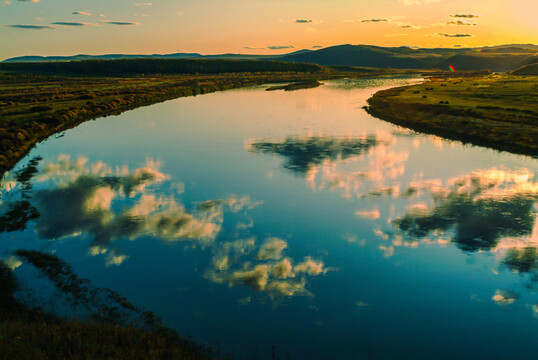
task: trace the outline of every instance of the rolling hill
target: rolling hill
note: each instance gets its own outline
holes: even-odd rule
[[[536,62],[526,65],[525,65],[511,72],[512,74],[517,75],[538,75],[538,62]]]
[[[383,47],[363,45],[351,45],[338,45],[307,53],[286,55],[281,58],[284,61],[314,63],[322,65],[335,65],[358,66],[390,68],[425,69],[434,67],[437,63],[451,55],[455,55],[463,50],[453,49],[446,51],[439,51],[444,49],[415,49],[408,47],[387,48]]]
[[[489,69],[493,71],[502,72],[515,69],[521,66],[534,56],[534,54],[528,53],[477,53],[473,54],[459,54],[442,61],[437,65],[441,68],[448,68],[449,65],[453,65],[458,70],[470,70]]]
[[[310,63],[327,66],[344,66],[407,69],[448,69],[451,64],[458,70],[478,70],[489,69],[493,71],[508,71],[517,69],[538,58],[538,45],[530,44],[511,44],[478,48],[417,48],[404,46],[398,47],[384,47],[368,45],[353,45],[347,44],[328,47],[318,50],[309,50],[305,49],[282,55],[258,55],[232,54],[203,55],[198,53],[185,53],[138,55],[110,54],[104,55],[45,56],[25,56],[6,59],[4,63],[39,62],[61,62],[77,60],[108,60],[131,59],[216,59],[239,60],[265,60],[301,63]]]
[[[328,66],[333,65],[358,66],[407,69],[448,69],[451,64],[458,70],[478,70],[489,69],[493,71],[506,71],[516,69],[526,63],[538,54],[538,45],[510,45],[493,47],[468,49],[462,48],[451,49],[439,48],[428,49],[404,47],[387,48],[383,47],[360,45],[340,45],[302,54],[285,55],[281,59],[285,61],[312,63]]]

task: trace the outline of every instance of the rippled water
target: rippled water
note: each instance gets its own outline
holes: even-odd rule
[[[37,146],[2,182],[0,202],[0,255],[23,278],[32,272],[10,252],[23,248],[51,252],[68,261],[79,276],[90,279],[94,285],[116,290],[135,304],[154,311],[170,327],[240,358],[343,358],[406,358],[421,359],[532,358],[538,354],[538,197],[537,160],[418,134],[374,118],[361,109],[368,97],[381,88],[406,84],[420,79],[333,80],[318,88],[288,92],[266,92],[263,86],[174,100],[90,122]]]

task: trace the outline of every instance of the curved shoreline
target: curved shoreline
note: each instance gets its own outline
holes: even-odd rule
[[[526,102],[528,94],[518,87],[525,85],[531,87],[538,83],[538,77],[525,78],[500,76],[474,78],[433,79],[429,82],[383,90],[376,93],[368,100],[367,112],[379,119],[423,133],[437,135],[448,139],[508,152],[534,157],[538,157],[538,107],[532,105],[532,101]],[[522,100],[513,101],[518,95]]]
[[[26,82],[13,82],[14,87],[35,87],[33,93],[28,90],[19,94],[11,94],[7,91],[0,91],[0,109],[4,122],[0,123],[0,179],[34,148],[37,144],[58,133],[75,127],[87,121],[112,115],[118,115],[126,111],[182,97],[200,95],[225,90],[269,83],[323,80],[351,76],[347,73],[312,74],[306,73],[247,74],[195,75],[160,77],[112,78],[37,77],[38,83],[32,78]],[[61,90],[48,90],[51,84]],[[16,103],[20,98],[25,98],[24,102]],[[18,107],[9,104],[15,102]],[[355,77],[361,74],[350,74]]]

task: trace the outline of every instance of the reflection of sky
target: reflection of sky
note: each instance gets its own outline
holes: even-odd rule
[[[152,188],[171,178],[160,171],[161,164],[150,159],[142,167],[132,170],[125,166],[114,169],[101,161],[91,164],[83,156],[73,160],[67,155],[60,155],[56,161],[44,164],[41,171],[37,171],[32,185],[26,186],[15,183],[7,177],[5,183],[9,185],[9,194],[13,199],[18,197],[28,199],[39,215],[35,221],[34,231],[38,238],[53,241],[69,237],[90,237],[89,252],[92,256],[107,254],[106,265],[120,265],[128,258],[112,243],[121,238],[134,240],[143,236],[151,236],[159,240],[169,242],[192,240],[213,248],[215,255],[206,275],[213,282],[234,285],[243,284],[257,291],[265,292],[271,297],[287,297],[297,295],[311,295],[305,286],[308,278],[325,273],[324,264],[309,257],[293,265],[290,257],[283,258],[282,252],[287,246],[287,241],[277,238],[269,238],[260,246],[255,258],[259,263],[253,266],[246,260],[240,269],[230,270],[237,261],[236,257],[238,253],[246,255],[255,244],[255,238],[212,244],[221,229],[225,209],[234,213],[251,210],[262,204],[251,200],[248,196],[242,197],[231,196],[225,199],[209,200],[197,203],[194,210],[187,210],[176,195],[158,196]],[[20,266],[20,261],[11,256],[6,259],[6,264],[13,268]],[[19,222],[31,220],[18,217],[10,218],[0,211],[7,221]],[[171,188],[184,189],[184,184],[176,183]],[[9,210],[12,204],[8,202],[0,205]],[[32,194],[32,186],[39,189]]]
[[[240,350],[247,343],[270,349],[272,345],[300,359],[311,355],[303,349],[316,348],[315,358],[359,358],[368,352],[375,358],[395,358],[446,350],[446,358],[470,358],[529,355],[536,352],[536,255],[537,251],[536,160],[467,146],[411,132],[372,118],[361,109],[373,87],[339,88],[337,81],[318,88],[285,93],[256,90],[237,90],[171,101],[82,125],[58,139],[44,143],[29,156],[43,156],[33,180],[31,204],[40,211],[40,218],[29,220],[27,230],[0,234],[1,256],[8,259],[10,250],[24,247],[53,251],[68,260],[83,277],[89,277],[96,285],[109,287],[162,316],[166,322],[183,333],[211,342],[217,338],[225,349]],[[4,180],[1,209],[20,198],[21,187],[9,177]],[[442,342],[440,334],[451,334],[451,349]],[[471,351],[467,340],[472,338],[481,352]],[[518,349],[516,355],[506,350],[507,341]],[[251,151],[254,143],[264,143],[263,151]],[[399,85],[394,81],[377,83],[381,86]],[[11,267],[20,265],[10,257]],[[148,128],[148,118],[156,125]]]
[[[451,242],[464,251],[490,251],[507,257],[501,263],[515,272],[531,273],[538,270],[538,242],[536,205],[538,198],[538,185],[532,172],[525,168],[515,171],[504,170],[493,167],[486,170],[477,170],[459,177],[446,179],[446,186],[440,178],[414,180],[407,183],[401,181],[409,155],[408,151],[393,151],[390,146],[396,143],[399,136],[413,137],[413,133],[399,130],[389,134],[380,134],[363,138],[314,137],[310,135],[278,141],[252,141],[249,150],[253,152],[278,155],[286,159],[283,167],[303,174],[308,186],[314,191],[330,190],[339,192],[342,197],[363,199],[385,197],[409,199],[410,204],[404,214],[394,219],[389,215],[385,223],[395,225],[398,231],[373,228],[373,233],[382,240],[379,248],[385,257],[393,256],[396,248],[402,246],[415,248],[421,243],[434,243],[445,245]],[[364,219],[376,220],[381,218],[380,210],[375,208],[370,210],[358,210],[354,214]],[[429,137],[435,147],[442,149],[444,143],[439,137]],[[343,236],[349,243],[360,242],[355,234]],[[414,199],[428,198],[432,205]],[[538,272],[534,276],[538,281]]]

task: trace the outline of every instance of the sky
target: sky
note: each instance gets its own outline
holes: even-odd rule
[[[143,0],[136,2],[125,0],[0,0],[0,59],[25,55],[60,55],[117,53],[130,54],[144,54],[186,52],[195,52],[205,54],[230,53],[253,54],[280,54],[302,49],[313,49],[342,44],[366,44],[384,46],[469,47],[516,43],[538,43],[538,1],[534,0]]]

